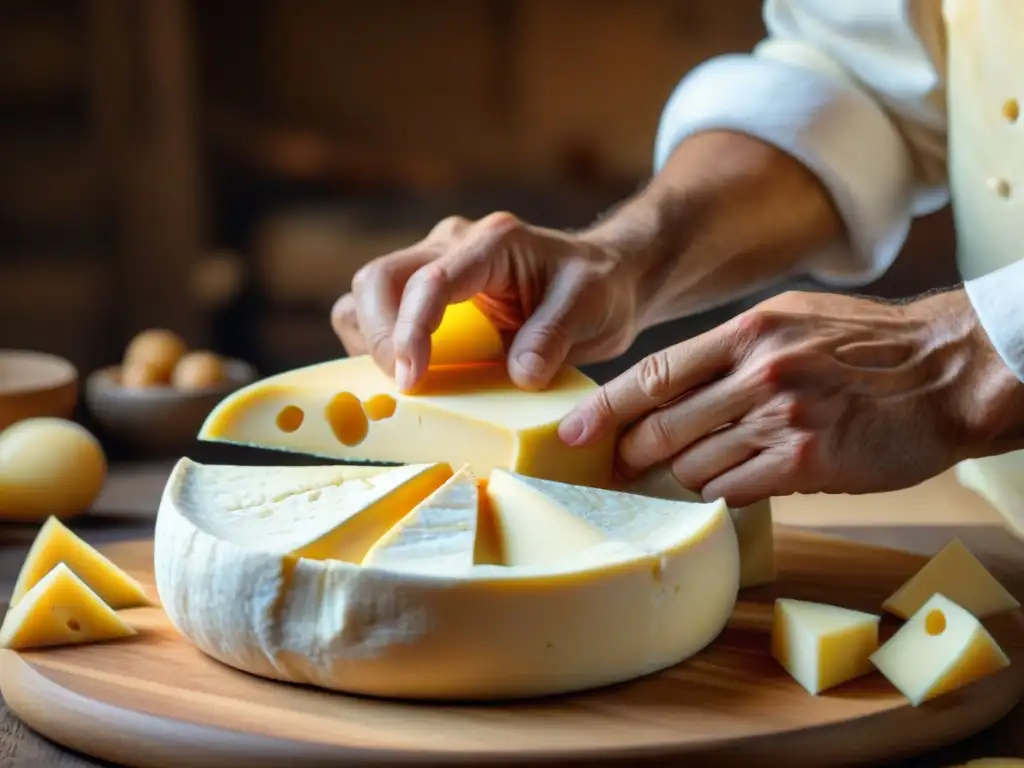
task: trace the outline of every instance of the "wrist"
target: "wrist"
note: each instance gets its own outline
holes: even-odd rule
[[[959,352],[947,356],[942,376],[950,387],[950,398],[943,395],[940,384],[939,397],[947,401],[948,414],[956,442],[956,460],[975,458],[1024,448],[1024,385],[1006,364],[989,339],[966,292],[960,288],[914,303],[922,306],[935,321],[932,325],[932,344],[957,348]]]

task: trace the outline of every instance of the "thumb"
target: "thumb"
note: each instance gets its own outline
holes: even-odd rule
[[[516,334],[509,349],[508,362],[509,376],[518,387],[528,390],[538,390],[546,388],[565,362],[574,346],[586,340],[578,337],[586,327],[584,320],[585,312],[579,303],[582,283],[564,272],[558,274],[549,286],[542,301]]]

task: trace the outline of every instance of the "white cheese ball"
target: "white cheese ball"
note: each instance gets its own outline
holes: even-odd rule
[[[57,418],[32,418],[17,422],[0,433],[0,519],[29,521],[42,520],[51,515],[66,517],[86,510],[98,496],[106,479],[107,469],[106,457],[97,439],[85,428],[74,422]]]

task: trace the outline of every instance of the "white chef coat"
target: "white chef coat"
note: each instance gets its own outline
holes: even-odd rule
[[[834,288],[851,288],[871,282],[888,270],[905,241],[912,218],[938,210],[949,202],[946,162],[945,35],[941,0],[766,0],[762,9],[769,36],[749,54],[730,54],[712,59],[691,71],[678,85],[662,112],[655,148],[655,168],[659,170],[681,140],[698,131],[719,129],[743,132],[773,144],[803,162],[826,185],[845,224],[850,237],[825,251],[807,255],[806,273]],[[1022,259],[965,284],[965,289],[990,340],[1010,369],[1024,382],[1024,263]]]

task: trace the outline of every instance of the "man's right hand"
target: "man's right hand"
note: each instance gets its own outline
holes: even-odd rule
[[[629,263],[613,250],[579,236],[526,224],[509,213],[495,213],[474,222],[454,216],[439,223],[425,239],[405,249],[374,259],[359,270],[353,279],[352,292],[341,297],[332,309],[332,325],[349,354],[369,353],[384,371],[394,376],[402,391],[414,389],[430,363],[430,335],[438,328],[447,305],[472,299],[506,337],[509,375],[519,388],[544,389],[562,364],[579,364],[610,359],[626,351],[637,336],[637,286]]]

